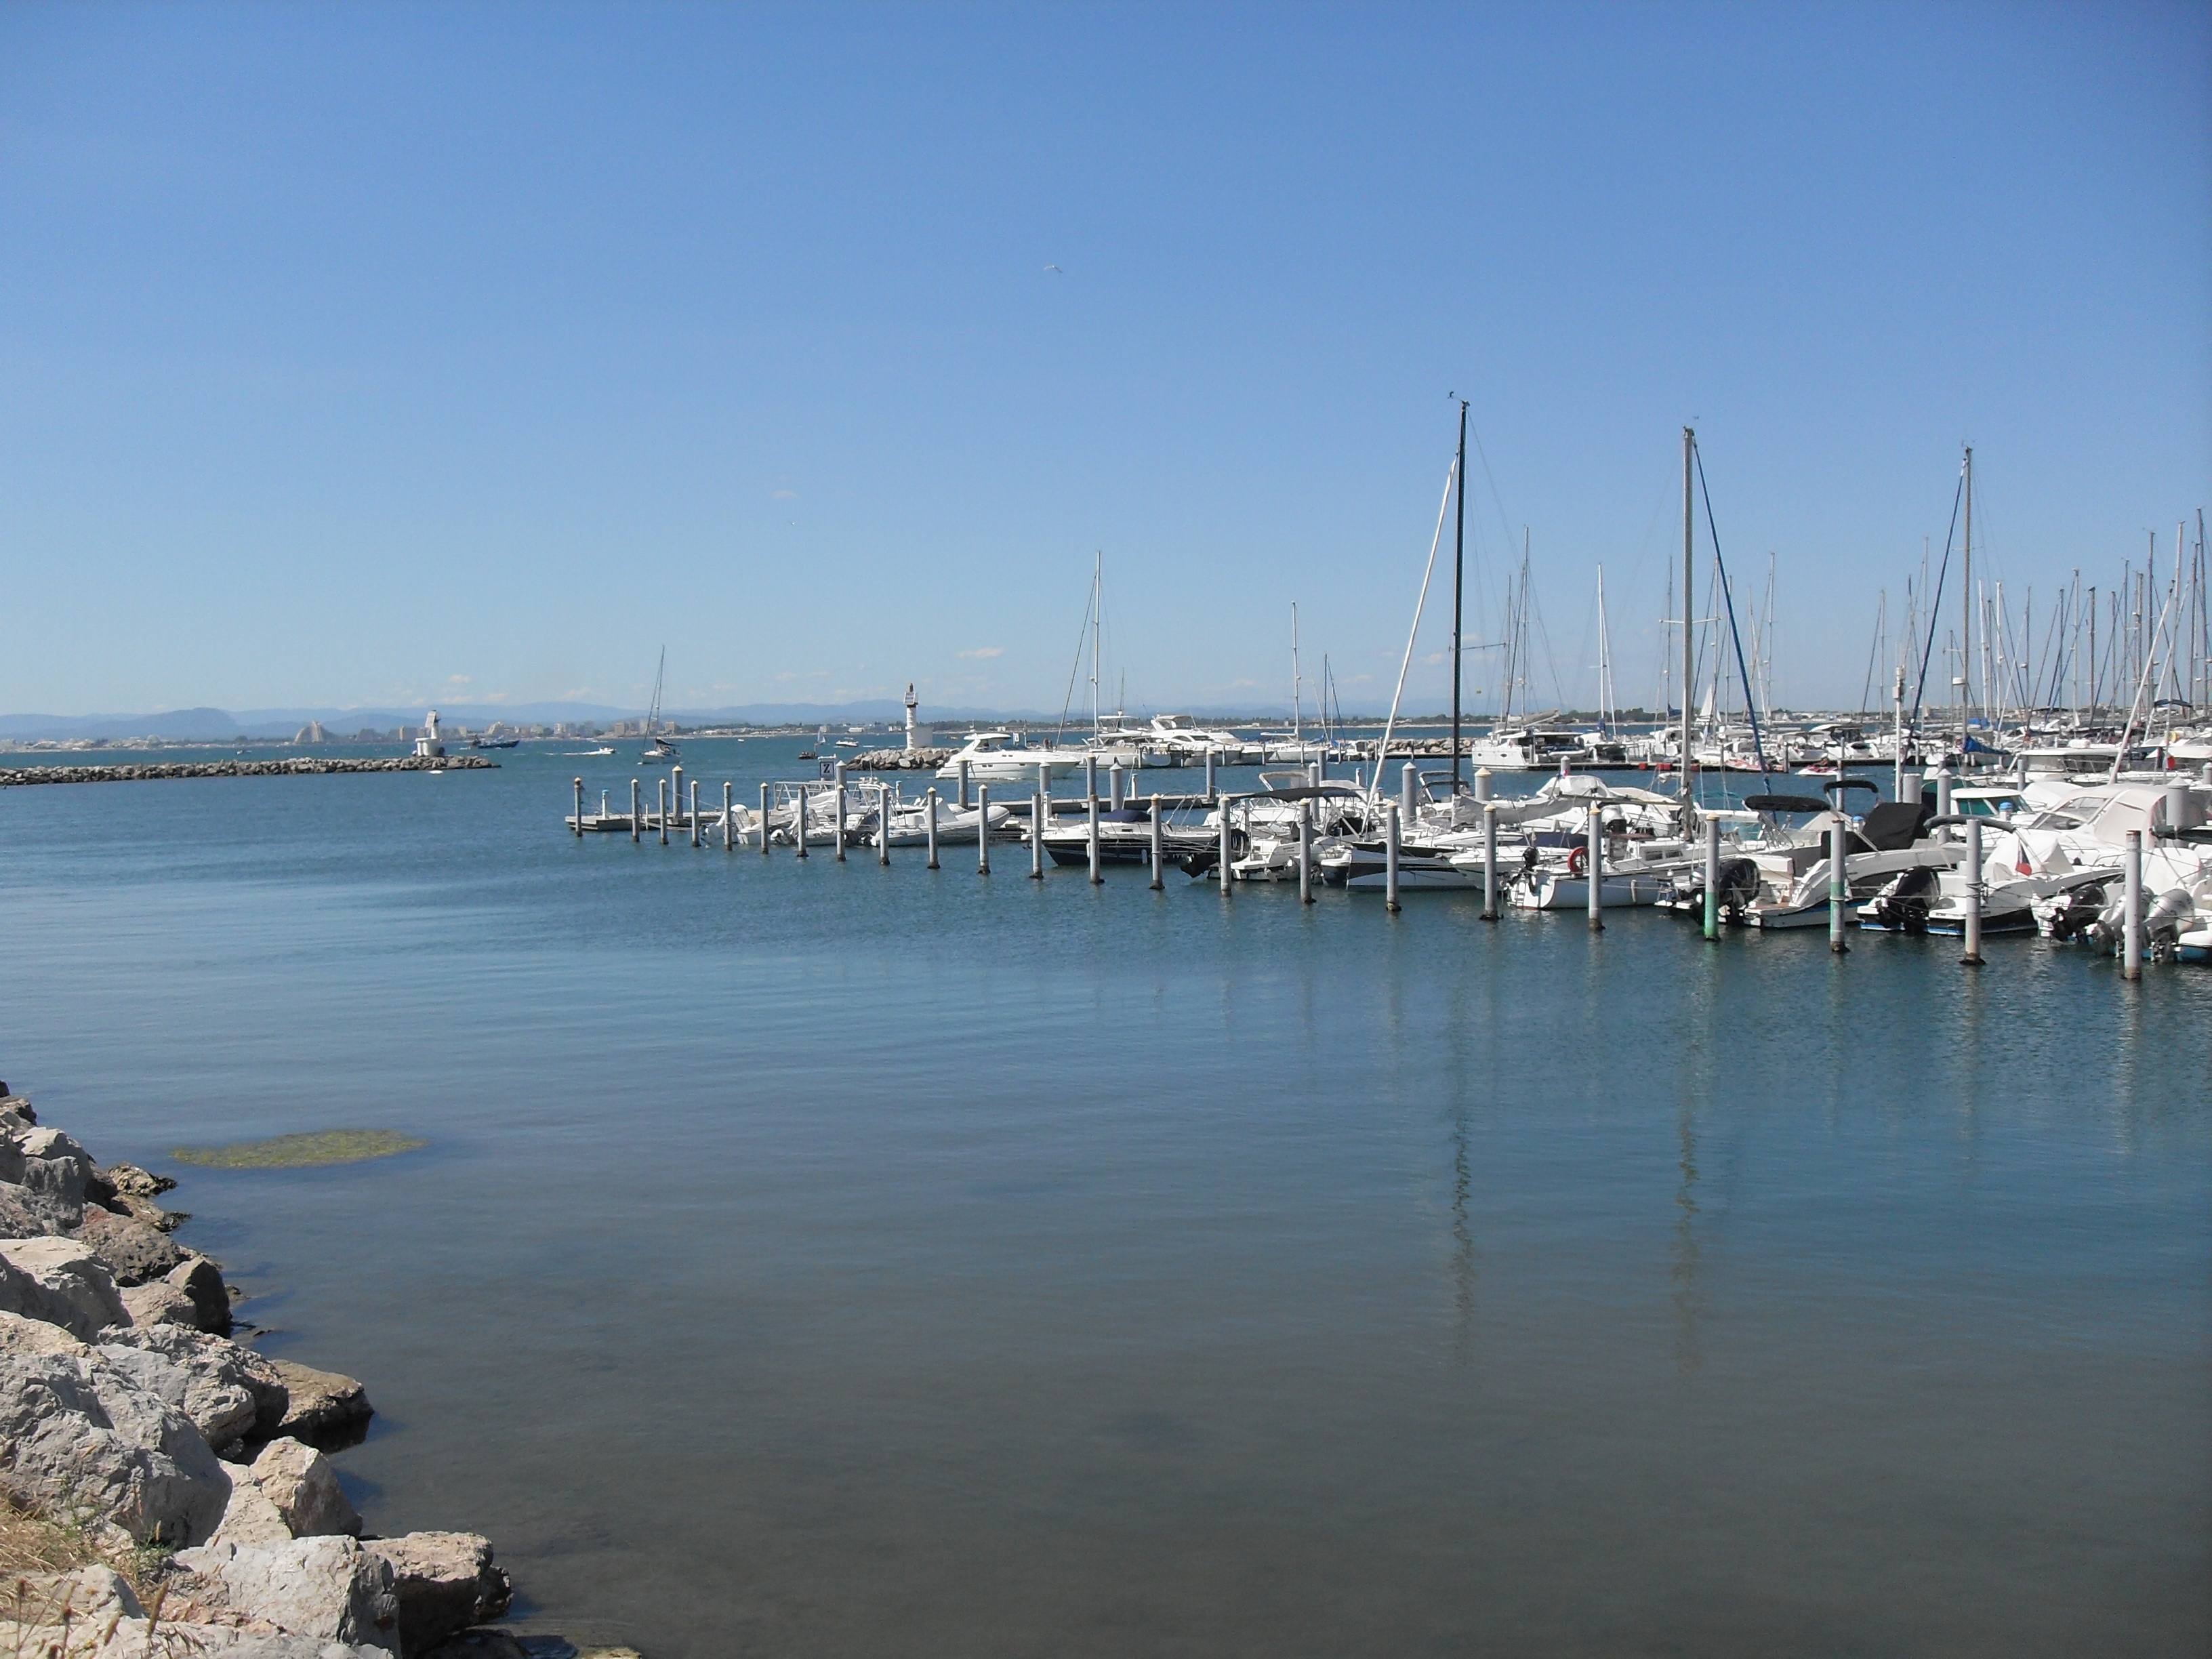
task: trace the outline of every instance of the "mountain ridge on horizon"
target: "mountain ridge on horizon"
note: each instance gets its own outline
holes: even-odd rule
[[[67,715],[38,713],[0,714],[0,740],[21,741],[146,738],[218,741],[236,738],[288,737],[311,722],[320,722],[339,738],[365,726],[382,729],[421,723],[423,708],[364,705],[349,708],[300,707],[230,711],[209,705],[139,714]],[[904,705],[894,698],[878,698],[838,703],[755,703],[713,708],[665,710],[665,717],[680,724],[732,723],[760,726],[902,722]],[[510,725],[624,721],[643,719],[645,709],[564,702],[496,704],[459,702],[437,704],[442,721],[479,727],[495,720]],[[922,714],[925,726],[1054,720],[1055,716],[1043,711],[951,707]],[[1245,704],[1201,706],[1174,710],[1200,720],[1239,724],[1288,724],[1288,711],[1276,707]],[[1367,721],[1383,718],[1382,712],[1346,711],[1343,719]],[[1429,719],[1434,716],[1401,711],[1402,720]],[[1470,714],[1468,720],[1487,721],[1492,716]]]

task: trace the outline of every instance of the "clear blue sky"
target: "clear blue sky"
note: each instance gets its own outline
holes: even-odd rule
[[[1725,550],[1749,588],[1776,556],[1778,690],[1785,701],[1857,700],[1876,605],[1945,534],[1961,441],[1976,445],[1990,572],[2045,599],[2077,564],[2106,574],[2212,496],[2212,9],[2191,7],[1326,7],[15,6],[0,9],[0,709],[62,712],[556,697],[641,703],[663,641],[678,705],[884,696],[920,681],[926,702],[1059,707],[1096,548],[1106,550],[1110,658],[1136,708],[1289,699],[1288,606],[1355,702],[1388,697],[1466,395],[1484,447],[1468,511],[1487,617],[1524,523],[1563,691],[1588,699],[1592,580],[1603,561],[1623,698],[1649,700],[1684,422],[1698,426]],[[1439,657],[1413,683],[1431,708],[1446,684]]]

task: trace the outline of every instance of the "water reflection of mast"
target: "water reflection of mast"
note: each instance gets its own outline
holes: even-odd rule
[[[1455,1320],[1454,1346],[1454,1363],[1463,1367],[1472,1359],[1475,1275],[1474,1250],[1469,1212],[1471,1183],[1468,1115],[1463,1104],[1453,1114],[1454,1179],[1452,1209],[1453,1268]]]
[[[1693,1115],[1686,1104],[1680,1111],[1679,1121],[1680,1184],[1675,1195],[1678,1212],[1671,1275],[1674,1308],[1676,1323],[1676,1356],[1678,1370],[1686,1374],[1702,1370],[1702,1357],[1698,1341],[1698,1322],[1703,1302],[1697,1281],[1699,1247],[1694,1224],[1699,1209],[1693,1191],[1698,1178],[1696,1133]]]

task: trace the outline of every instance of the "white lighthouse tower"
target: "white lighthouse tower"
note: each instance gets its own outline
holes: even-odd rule
[[[909,682],[904,699],[905,720],[905,750],[909,753],[915,752],[920,746],[917,717],[917,700],[914,685]]]

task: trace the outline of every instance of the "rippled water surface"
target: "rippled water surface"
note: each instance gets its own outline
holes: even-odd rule
[[[1953,941],[1737,933],[1712,946],[1653,913],[1480,918],[1460,896],[1413,894],[1395,919],[1373,896],[1249,888],[1059,872],[1036,884],[1018,848],[979,878],[971,848],[837,863],[563,834],[572,773],[626,796],[627,763],[513,752],[496,772],[30,787],[0,793],[1,1073],[100,1154],[166,1167],[170,1147],[334,1127],[392,1127],[428,1138],[428,1151],[340,1170],[178,1173],[191,1240],[227,1261],[272,1351],[362,1376],[380,1416],[342,1467],[375,1529],[465,1526],[494,1537],[532,1627],[635,1643],[649,1655],[2203,1654],[2212,1643],[2212,974],[2160,968],[2130,991],[2106,963],[2011,939],[1966,972]],[[687,745],[711,787],[796,772],[789,742]]]

